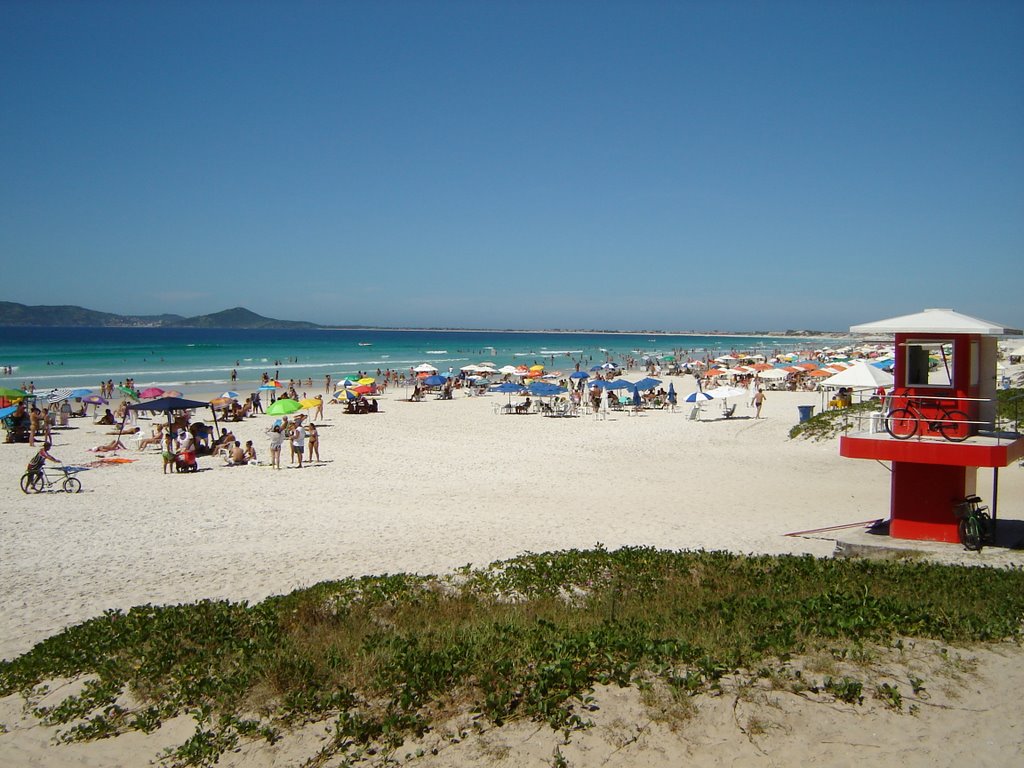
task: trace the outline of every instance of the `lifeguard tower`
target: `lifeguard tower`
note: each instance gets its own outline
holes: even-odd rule
[[[1024,456],[1024,434],[996,432],[996,381],[997,337],[1023,334],[1019,331],[945,309],[927,309],[919,313],[853,326],[851,333],[895,337],[894,385],[884,409],[886,414],[902,414],[895,424],[893,417],[874,422],[870,430],[851,433],[840,437],[840,456],[891,462],[891,501],[889,534],[894,538],[958,543],[958,523],[953,508],[976,491],[978,467],[993,467],[993,486],[990,501],[994,518],[997,510],[998,469]]]

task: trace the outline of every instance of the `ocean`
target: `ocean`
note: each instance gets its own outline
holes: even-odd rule
[[[497,365],[544,364],[550,369],[571,372],[578,361],[585,368],[609,359],[621,362],[626,356],[677,355],[680,359],[714,357],[734,350],[757,351],[769,356],[778,351],[793,351],[837,343],[833,340],[780,337],[471,331],[397,330],[266,330],[147,328],[0,328],[0,366],[11,366],[11,374],[0,376],[1,386],[19,388],[32,381],[37,391],[60,387],[95,387],[108,378],[116,383],[130,377],[140,389],[151,386],[190,392],[208,392],[229,386],[233,368],[238,377],[233,389],[247,391],[266,372],[277,379],[310,378],[319,386],[329,373],[335,381],[362,371],[373,375],[386,369],[405,371],[426,361],[443,371],[489,360]]]

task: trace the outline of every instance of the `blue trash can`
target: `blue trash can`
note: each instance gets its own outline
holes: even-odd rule
[[[803,405],[798,407],[799,414],[799,418],[800,424],[810,419],[813,415],[814,405]]]

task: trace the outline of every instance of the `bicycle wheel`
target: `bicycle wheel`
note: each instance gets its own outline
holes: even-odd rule
[[[23,493],[28,494],[34,492],[38,492],[42,489],[36,487],[37,482],[41,484],[41,478],[37,475],[27,472],[20,478],[20,486]]]
[[[980,511],[976,514],[979,522],[981,543],[990,545],[994,543],[994,526],[992,518],[987,512]]]
[[[975,514],[971,514],[961,520],[959,524],[959,533],[961,542],[966,550],[973,551],[980,551],[982,546],[982,540],[979,522]]]
[[[900,440],[908,439],[916,433],[918,426],[918,421],[913,412],[905,408],[897,408],[890,412],[885,422],[886,431],[894,438]]]
[[[74,477],[67,477],[63,483],[63,490],[68,493],[77,493],[81,492],[81,481]]]
[[[942,417],[943,421],[939,424],[939,431],[946,440],[953,442],[961,442],[967,439],[969,435],[969,428],[968,417],[964,412],[957,410],[943,412]]]

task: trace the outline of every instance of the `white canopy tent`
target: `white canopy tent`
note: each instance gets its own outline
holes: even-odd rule
[[[844,370],[824,380],[821,385],[822,388],[836,389],[843,387],[858,389],[876,389],[880,386],[891,387],[894,383],[893,375],[863,361],[857,361]]]

